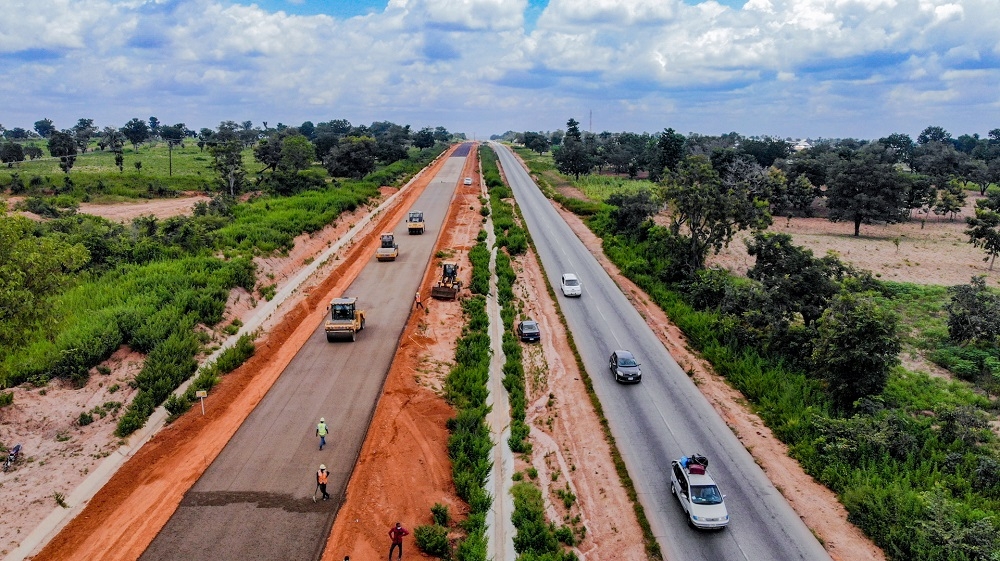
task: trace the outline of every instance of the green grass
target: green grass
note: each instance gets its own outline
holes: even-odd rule
[[[214,187],[217,175],[211,168],[212,158],[207,150],[201,151],[193,141],[187,141],[183,147],[179,146],[170,151],[164,142],[141,145],[136,152],[128,143],[123,151],[124,159],[123,171],[117,168],[113,152],[94,149],[78,156],[68,175],[59,168],[59,158],[49,158],[46,143],[38,143],[47,156],[38,160],[26,160],[10,168],[0,168],[0,188],[5,189],[10,186],[12,175],[16,172],[26,187],[27,194],[46,194],[59,193],[70,194],[76,201],[107,202],[163,197],[186,191],[206,191]],[[246,149],[243,156],[249,179],[253,178],[264,167],[254,160],[252,150]],[[67,191],[64,181],[67,176],[72,182],[74,187]],[[135,168],[135,162],[141,162],[141,170]]]
[[[656,184],[647,180],[633,180],[623,177],[599,175],[585,175],[575,182],[577,187],[591,200],[604,202],[611,194],[620,193],[630,195],[644,189],[656,193]]]

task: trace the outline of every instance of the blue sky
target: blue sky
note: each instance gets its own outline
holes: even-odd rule
[[[183,122],[192,128],[214,127],[224,120],[296,124],[344,118],[358,125],[385,119],[418,128],[439,126],[480,138],[510,130],[556,130],[572,117],[591,130],[654,132],[670,127],[684,133],[766,135],[797,138],[838,137],[877,138],[897,131],[915,135],[928,125],[943,126],[955,136],[1000,128],[1000,13],[994,0],[260,0],[4,0],[7,16],[0,20],[0,126],[30,128],[36,119],[51,118],[59,128],[69,128],[80,118],[93,118],[98,126],[121,126],[131,118],[155,116],[165,123]]]

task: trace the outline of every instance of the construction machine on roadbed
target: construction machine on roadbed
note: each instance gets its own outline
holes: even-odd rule
[[[424,217],[422,211],[409,211],[407,218],[408,234],[424,234]]]
[[[332,342],[338,339],[345,338],[355,341],[357,332],[364,329],[366,312],[357,308],[357,298],[353,297],[333,298],[329,307],[330,315],[325,324],[325,331],[328,342]]]
[[[432,289],[431,296],[436,299],[443,300],[455,300],[461,288],[461,282],[457,278],[459,267],[457,263],[451,262],[442,262],[442,276],[439,282]]]
[[[376,257],[378,261],[395,261],[398,255],[398,246],[394,240],[394,235],[391,231],[381,234],[381,244],[376,253]]]

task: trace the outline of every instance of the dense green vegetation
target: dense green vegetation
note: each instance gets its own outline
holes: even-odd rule
[[[446,379],[445,388],[447,398],[457,411],[456,417],[448,421],[448,428],[451,433],[448,443],[449,456],[452,461],[452,474],[458,496],[469,504],[470,513],[461,525],[467,534],[455,547],[454,558],[460,561],[486,561],[487,545],[485,532],[486,515],[492,504],[492,498],[486,490],[485,485],[492,465],[491,452],[493,445],[485,419],[489,408],[487,404],[490,354],[489,319],[486,309],[485,295],[474,291],[475,295],[460,302],[466,322],[456,346],[455,364]],[[473,270],[482,267],[489,268],[489,253],[481,240],[477,245],[482,251],[474,252],[480,257],[472,261]],[[486,254],[485,263],[482,258],[484,250]]]
[[[1000,462],[997,438],[987,423],[997,415],[997,403],[982,392],[995,377],[996,335],[989,320],[995,299],[971,286],[960,310],[955,305],[963,291],[878,281],[829,257],[818,258],[778,237],[756,237],[756,264],[746,279],[732,277],[725,272],[701,269],[690,276],[677,276],[675,264],[687,246],[676,238],[680,233],[646,222],[630,227],[614,213],[621,208],[643,208],[636,192],[611,198],[619,205],[608,205],[588,222],[604,241],[605,253],[662,307],[704,357],[742,393],[808,472],[836,492],[849,511],[849,519],[865,531],[892,559],[949,560],[995,559],[1000,552],[995,530],[1000,516]],[[972,383],[949,381],[906,370],[890,359],[877,362],[876,369],[886,368],[884,379],[873,375],[865,360],[898,352],[927,356]],[[956,326],[972,325],[988,335],[975,340],[958,338]],[[525,158],[533,172],[544,175],[549,185],[567,179],[551,176],[545,163],[536,167],[533,156]],[[834,367],[832,357],[850,362]]]
[[[214,327],[221,321],[230,291],[239,286],[265,299],[273,288],[265,282],[258,286],[253,257],[288,251],[297,235],[316,231],[377,196],[379,185],[405,180],[443,151],[445,145],[406,151],[362,180],[344,179],[327,180],[307,169],[297,169],[284,158],[275,166],[287,176],[277,176],[258,165],[260,182],[267,188],[242,201],[230,196],[217,175],[222,172],[209,154],[192,145],[146,145],[138,149],[148,162],[131,174],[116,167],[113,153],[91,152],[76,155],[74,165],[65,172],[55,160],[28,161],[0,176],[14,192],[21,174],[32,174],[24,187],[25,207],[50,219],[38,223],[19,216],[0,215],[0,254],[8,256],[0,266],[0,307],[5,311],[0,326],[0,388],[28,382],[39,386],[58,376],[84,384],[91,369],[124,344],[147,355],[142,371],[130,383],[139,391],[119,420],[117,432],[122,437],[141,427],[154,408],[197,369],[197,358],[213,340],[196,326]],[[192,215],[161,220],[147,215],[124,225],[72,211],[76,201],[144,196],[169,196],[173,191],[192,188],[217,193],[209,203],[199,203]],[[206,389],[253,353],[243,340],[235,349],[204,370],[192,387]],[[172,414],[185,410],[194,394],[173,398],[169,405]],[[309,142],[296,132],[287,146],[310,153]],[[256,157],[249,146],[237,146],[242,165]],[[142,186],[141,175],[170,188],[151,191]],[[169,176],[168,159],[172,159],[173,179]]]

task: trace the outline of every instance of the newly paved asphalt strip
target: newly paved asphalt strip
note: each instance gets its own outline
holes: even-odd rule
[[[424,211],[426,231],[423,235],[408,235],[403,221],[394,227],[401,253],[395,262],[376,262],[373,257],[344,295],[358,297],[360,306],[367,311],[366,327],[353,342],[328,343],[321,324],[208,469],[182,500],[181,505],[140,559],[145,560],[207,559],[212,561],[245,560],[308,560],[320,557],[339,508],[413,302],[460,177],[469,148],[469,143],[455,151],[412,208]],[[330,472],[328,489],[332,500],[313,502],[316,471],[322,462]],[[324,416],[331,430],[324,451],[319,451],[314,426]]]
[[[583,284],[583,297],[569,299],[558,293],[559,302],[629,472],[656,537],[668,560],[821,561],[830,557],[682,369],[676,363],[652,330],[582,242],[576,237],[507,148],[492,142],[500,157],[500,161],[520,207],[550,283],[558,287],[561,273],[575,272]],[[723,492],[731,518],[729,529],[711,534],[687,528],[681,507],[669,491],[670,460],[699,451],[709,457],[709,469]],[[608,357],[615,349],[633,350],[642,365],[642,383],[629,386],[617,384],[609,372]]]

